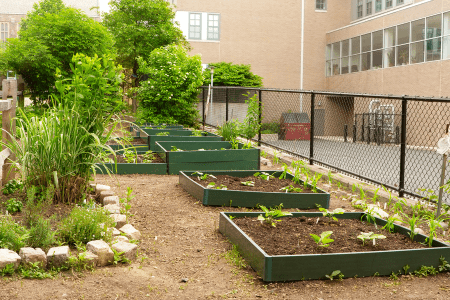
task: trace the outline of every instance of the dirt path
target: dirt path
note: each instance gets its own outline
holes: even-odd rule
[[[398,281],[391,280],[387,277],[363,278],[352,278],[341,281],[309,281],[267,284],[260,280],[254,271],[248,268],[240,269],[228,262],[226,255],[231,246],[217,230],[220,211],[247,211],[243,209],[203,206],[181,188],[178,184],[178,176],[144,175],[125,175],[112,178],[102,175],[98,175],[95,182],[109,185],[121,196],[125,195],[127,187],[131,187],[136,196],[132,201],[132,214],[131,223],[140,230],[143,236],[139,249],[139,259],[129,265],[125,265],[100,268],[91,273],[76,274],[66,273],[62,276],[53,280],[11,280],[4,277],[0,282],[0,299],[172,299],[221,299],[225,298],[244,299],[421,299],[447,299],[450,295],[450,285],[449,274],[442,274],[425,278],[411,277],[403,277]],[[341,207],[350,208],[349,203],[332,198],[332,208]]]

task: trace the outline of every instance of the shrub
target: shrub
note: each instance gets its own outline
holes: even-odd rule
[[[235,64],[223,62],[217,63],[210,63],[208,68],[204,70],[203,75],[204,80],[203,84],[208,86],[211,82],[211,67],[214,67],[214,86],[231,86],[254,87],[262,87],[262,77],[256,75],[251,72],[251,66],[242,64]]]
[[[261,126],[261,130],[263,134],[272,134],[279,133],[280,131],[280,123],[275,121],[274,122],[266,123],[262,123]]]
[[[50,247],[50,246],[54,244],[56,240],[55,237],[55,233],[51,227],[50,220],[46,220],[42,217],[38,217],[36,221],[32,223],[29,231],[28,246],[35,248],[42,248],[47,251]]]
[[[5,202],[6,206],[6,210],[11,214],[22,211],[23,207],[23,203],[15,198],[10,198],[12,199],[9,199]]]
[[[138,59],[139,65],[139,73],[148,76],[148,79],[141,82],[141,87],[137,89],[138,99],[140,103],[138,110],[138,114],[139,122],[157,123],[163,123],[172,124],[177,123],[190,126],[194,126],[198,122],[199,114],[195,104],[198,100],[197,96],[202,82],[202,74],[201,59],[199,55],[189,56],[183,47],[175,45],[170,45],[165,47],[153,50],[148,60]]]
[[[76,206],[72,211],[71,214],[60,222],[59,229],[59,236],[60,240],[68,244],[73,245],[81,243],[85,244],[90,241],[101,239],[107,241],[111,240],[111,233],[106,229],[114,226],[114,221],[109,216],[106,211],[100,208],[94,209],[89,209]]]
[[[26,228],[17,224],[11,216],[4,216],[0,215],[0,248],[6,248],[18,252],[22,247],[26,246],[26,242],[29,237],[29,233]]]
[[[223,126],[218,126],[217,131],[218,134],[223,137],[225,141],[232,141],[236,139],[238,137],[239,133],[239,121],[232,119],[234,120],[230,120],[222,125]]]
[[[39,188],[35,186],[30,186],[27,190],[27,198],[26,205],[24,211],[24,221],[27,226],[31,226],[38,221],[41,215],[45,214],[52,203],[54,195],[54,186],[50,184],[47,188]]]
[[[12,179],[6,183],[2,189],[2,193],[5,195],[8,195],[13,193],[18,190],[22,190],[23,188],[23,183],[19,180]]]

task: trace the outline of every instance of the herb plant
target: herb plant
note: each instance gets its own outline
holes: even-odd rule
[[[156,159],[155,155],[152,150],[150,150],[146,151],[143,155],[143,163],[152,163],[152,161]]]
[[[123,153],[123,156],[124,160],[128,163],[136,163],[137,161],[137,156],[136,152],[130,149],[125,149]]]
[[[376,245],[376,240],[379,239],[385,239],[386,237],[386,236],[379,234],[374,234],[373,232],[369,232],[367,233],[361,232],[361,234],[356,237],[359,239],[363,242],[363,247],[367,241],[371,240],[373,241],[373,245]]]
[[[287,212],[283,212],[281,211],[282,205],[281,203],[279,207],[272,210],[270,210],[264,206],[260,205],[259,207],[265,212],[264,217],[262,214],[258,216],[258,220],[260,220],[262,224],[263,223],[269,224],[274,227],[276,227],[276,226],[275,222],[279,222],[282,220],[276,220],[279,218],[292,215],[291,213]]]
[[[344,278],[344,274],[339,270],[337,270],[333,271],[330,275],[325,275],[325,277],[331,280],[334,280],[335,276],[336,277],[340,280],[342,280]]]
[[[310,235],[319,247],[325,248],[330,246],[330,243],[334,242],[334,240],[329,238],[333,232],[331,231],[325,231],[320,234],[320,236],[314,234],[310,234]]]

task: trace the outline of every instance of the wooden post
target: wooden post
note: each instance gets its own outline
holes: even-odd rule
[[[3,92],[2,93],[1,110],[3,111],[2,122],[2,139],[4,143],[13,141],[11,135],[15,136],[16,127],[15,120],[17,97],[17,79],[6,79],[2,81]],[[15,160],[15,156],[11,152],[11,154],[5,161],[2,168],[2,185],[6,184],[10,180],[15,178],[15,171],[11,162]],[[12,101],[7,100],[9,95],[13,97]]]

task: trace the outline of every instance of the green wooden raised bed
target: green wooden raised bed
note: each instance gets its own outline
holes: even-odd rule
[[[170,136],[171,135],[184,136],[188,136],[192,135],[192,131],[188,129],[183,128],[181,129],[148,129],[142,128],[140,129],[148,135],[156,135],[159,133],[168,132]]]
[[[158,151],[162,159],[167,162],[168,174],[178,174],[179,171],[192,171],[215,170],[258,170],[260,165],[260,150],[255,148],[247,149],[242,149],[243,144],[239,144],[239,149],[231,149],[232,146],[230,142],[222,141],[201,142],[183,141],[179,142],[171,141],[165,142],[156,142]],[[186,151],[175,151],[171,152],[172,146]],[[206,149],[203,151],[196,151],[200,149]],[[223,148],[228,150],[219,150]]]
[[[238,247],[240,253],[264,281],[286,281],[310,279],[321,279],[336,270],[340,270],[346,277],[364,277],[373,276],[376,272],[380,275],[389,275],[393,272],[400,272],[405,265],[409,265],[411,271],[417,270],[423,266],[433,266],[437,269],[440,263],[440,257],[450,258],[450,248],[447,244],[434,240],[431,248],[404,250],[324,254],[304,255],[287,255],[269,256],[234,223],[229,219],[230,214],[233,218],[250,217],[256,218],[260,213],[244,213],[220,212],[219,231]],[[345,213],[334,216],[340,219],[360,219],[365,213]],[[322,213],[294,212],[292,217],[320,217]],[[395,225],[396,231],[402,234],[408,235],[410,231],[404,227]],[[414,239],[418,242],[425,242],[426,236],[419,234]],[[376,223],[383,226],[387,222],[376,217]]]
[[[156,142],[169,141],[190,141],[194,142],[199,141],[222,141],[222,137],[220,136],[188,136],[181,136],[173,135],[165,136],[149,135],[148,138],[148,143],[150,150],[155,151],[159,151],[160,149],[156,146]]]
[[[152,163],[148,164],[144,163],[116,163],[118,164],[110,163],[105,163],[104,165],[100,164],[97,164],[98,167],[96,171],[98,173],[102,173],[106,174],[107,172],[105,168],[108,168],[110,173],[117,174],[158,174],[162,175],[167,174],[167,163]],[[144,154],[146,151],[137,151],[137,154]]]
[[[257,207],[257,205],[263,205],[267,207],[272,207],[277,206],[282,202],[284,208],[295,208],[304,209],[317,208],[317,204],[325,208],[329,208],[330,194],[322,190],[318,189],[318,193],[295,193],[245,191],[229,190],[207,189],[191,179],[192,171],[181,171],[179,175],[179,182],[186,191],[205,205],[229,206],[238,207]],[[207,173],[213,175],[227,175],[237,177],[244,177],[251,176],[256,172],[253,170],[251,171],[208,171]],[[264,171],[279,177],[282,171],[269,171]],[[293,179],[292,174],[286,174],[287,179]]]

